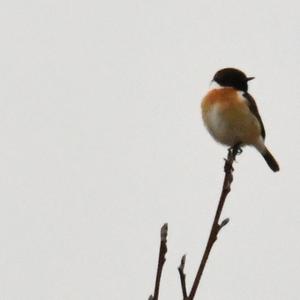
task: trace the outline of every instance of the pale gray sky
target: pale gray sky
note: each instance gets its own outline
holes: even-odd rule
[[[222,170],[226,149],[215,143],[205,130],[200,117],[199,104],[215,71],[224,67],[237,67],[256,78],[250,85],[250,91],[256,99],[267,131],[267,145],[280,163],[281,172],[274,174],[255,150],[247,147],[236,165],[235,178],[223,215],[232,221],[222,232],[209,258],[197,299],[299,300],[300,254],[299,148],[300,78],[299,1],[156,1],[117,1],[13,0],[0,3],[0,141],[0,300],[88,300],[147,299],[153,288],[159,240],[159,228],[165,222],[169,223],[169,250],[163,275],[160,299],[182,299],[177,268],[182,254],[187,253],[187,281],[190,286],[205,245],[218,199],[223,178]]]

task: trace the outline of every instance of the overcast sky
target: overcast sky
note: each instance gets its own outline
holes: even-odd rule
[[[169,223],[169,250],[162,280],[160,300],[182,299],[177,268],[182,254],[187,253],[187,282],[190,287],[204,249],[218,200],[223,178],[223,166],[226,148],[213,141],[202,124],[199,105],[215,72],[222,67],[236,67],[257,78],[251,82],[249,91],[256,99],[267,133],[266,144],[281,165],[281,172],[274,174],[254,148],[245,148],[235,165],[234,181],[222,215],[231,220],[221,233],[209,259],[196,299],[299,300],[300,207],[299,194],[300,128],[299,1],[195,1],[122,0],[102,1],[33,0],[23,1],[13,0],[0,2],[0,300],[88,300],[147,299],[153,289],[159,242],[159,230],[164,221]]]

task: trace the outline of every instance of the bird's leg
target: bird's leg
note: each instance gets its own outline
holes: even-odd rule
[[[242,147],[242,143],[236,143],[235,145],[231,146],[228,150],[229,153],[235,157],[236,155],[240,155],[243,151],[241,147]]]
[[[232,165],[236,158],[236,156],[241,154],[242,152],[242,147],[241,149],[242,143],[238,143],[228,149],[228,155],[226,160],[225,158],[226,163],[225,164],[224,171],[229,174],[230,173],[234,170],[232,166]]]

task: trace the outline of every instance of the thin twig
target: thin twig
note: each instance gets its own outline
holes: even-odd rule
[[[180,266],[178,268],[178,272],[179,270],[181,284],[183,297],[183,300],[187,299],[187,295],[186,282],[186,274],[184,273],[184,269],[185,265],[186,255],[183,255],[181,261]]]
[[[168,224],[166,223],[162,226],[161,231],[161,239],[160,246],[158,263],[156,277],[154,292],[153,297],[152,294],[149,298],[149,300],[158,300],[160,284],[162,272],[165,261],[166,261],[165,256],[167,252],[167,240],[168,228]]]
[[[193,300],[195,296],[198,287],[208,258],[211,250],[214,244],[217,239],[218,234],[223,227],[230,222],[228,218],[224,219],[220,224],[219,221],[224,204],[227,196],[231,189],[231,184],[233,180],[233,176],[232,174],[234,170],[232,166],[237,154],[241,153],[241,150],[238,144],[228,150],[228,154],[225,163],[224,170],[225,174],[222,191],[217,209],[212,226],[208,241],[197,273],[190,292],[189,296],[183,299],[189,300]]]

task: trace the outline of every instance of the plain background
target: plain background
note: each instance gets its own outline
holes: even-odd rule
[[[182,299],[177,268],[182,254],[187,253],[187,283],[191,285],[206,242],[223,180],[223,159],[226,155],[226,148],[214,142],[205,129],[200,118],[199,105],[215,72],[222,67],[236,67],[257,78],[250,83],[250,91],[256,99],[267,131],[266,143],[280,163],[281,171],[274,175],[254,148],[246,148],[235,165],[234,182],[222,217],[232,219],[221,233],[207,264],[197,299],[262,299],[266,300],[299,299],[300,254],[299,147],[300,79],[299,1],[178,1],[137,0],[121,1],[14,0],[1,2],[0,9],[0,300],[147,299],[153,289],[159,242],[160,225],[169,222],[169,250],[162,280],[160,299]]]

